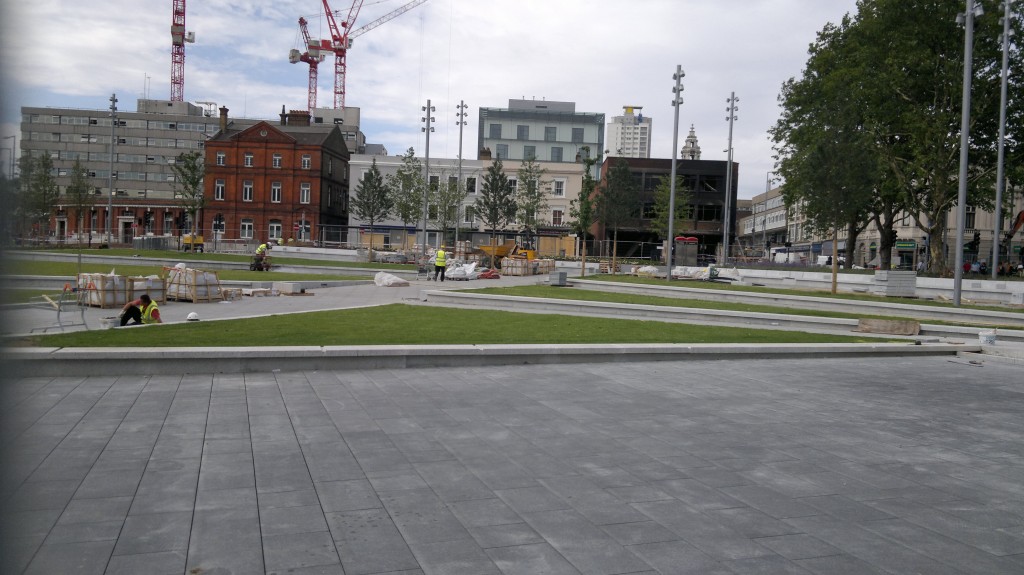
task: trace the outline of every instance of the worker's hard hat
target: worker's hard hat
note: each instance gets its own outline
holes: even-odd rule
[[[191,312],[187,315],[186,320],[189,321],[199,321],[200,319],[197,313],[195,312]]]

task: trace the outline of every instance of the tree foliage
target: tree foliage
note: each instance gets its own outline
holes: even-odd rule
[[[394,201],[374,158],[369,170],[358,183],[351,204],[352,213],[369,224],[370,232],[370,244],[368,254],[368,260],[373,262],[373,230],[376,223],[386,219],[390,216],[394,206]]]
[[[584,168],[582,179],[581,191],[578,197],[570,201],[569,214],[571,219],[570,226],[580,239],[581,245],[581,277],[585,276],[586,269],[587,239],[596,217],[596,199],[595,195],[596,183],[592,175],[592,170],[597,161],[597,157],[590,157],[589,148],[585,146],[581,149]]]
[[[491,245],[495,245],[495,238],[497,230],[504,228],[515,218],[517,209],[516,199],[510,182],[503,170],[503,166],[500,158],[495,158],[484,175],[480,195],[476,200],[474,205],[475,213],[486,227],[491,231]]]
[[[40,235],[48,237],[50,218],[59,197],[59,191],[54,174],[54,168],[52,160],[48,153],[44,153],[27,161],[23,165],[22,177],[27,180],[26,211],[32,224],[38,228]],[[28,171],[23,170],[27,167]]]
[[[464,185],[455,178],[449,177],[444,170],[438,176],[438,185],[431,188],[431,203],[434,207],[433,214],[433,220],[441,233],[442,243],[446,243],[447,231],[458,225],[458,214],[466,194]]]
[[[95,195],[88,181],[88,171],[77,158],[71,168],[70,183],[65,190],[66,199],[68,206],[75,219],[77,233],[80,246],[85,226],[84,221],[95,202]]]
[[[394,215],[408,228],[410,224],[419,220],[423,214],[425,183],[423,167],[411,146],[402,157],[402,164],[394,174],[388,174],[385,179],[394,202]]]
[[[516,219],[520,225],[525,236],[527,248],[533,246],[533,238],[536,234],[539,226],[546,222],[543,216],[549,206],[547,199],[547,182],[543,179],[546,171],[532,158],[523,160],[517,173],[518,185],[516,189],[516,196],[517,212]]]
[[[672,181],[670,174],[661,177],[655,190],[653,216],[651,220],[650,229],[663,239],[669,240],[668,235],[668,227],[670,206],[671,186]],[[691,191],[683,186],[681,177],[676,176],[673,227],[673,233],[682,232],[687,225],[687,221],[691,216]]]
[[[198,212],[206,207],[208,200],[204,193],[203,184],[205,173],[205,168],[202,154],[196,150],[178,156],[171,168],[175,175],[174,190],[179,199],[180,204],[191,219],[191,226],[192,246],[196,245],[195,240],[199,226]]]
[[[637,193],[638,186],[631,172],[628,161],[621,157],[614,165],[610,171],[598,198],[598,216],[607,229],[612,229],[612,269],[617,270],[617,241],[619,229],[635,222],[639,214],[639,205]]]

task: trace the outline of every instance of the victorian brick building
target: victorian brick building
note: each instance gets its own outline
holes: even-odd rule
[[[221,108],[221,129],[206,142],[204,192],[207,198],[204,220],[211,223],[221,239],[259,242],[266,240],[289,241],[342,241],[348,222],[349,153],[338,125],[310,125],[308,112],[282,113],[280,125],[265,121],[237,126],[227,119],[227,108]]]

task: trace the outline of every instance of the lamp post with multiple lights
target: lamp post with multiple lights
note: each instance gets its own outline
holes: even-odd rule
[[[682,80],[685,75],[680,65],[677,65],[676,72],[672,75],[675,84],[672,90],[673,96],[671,104],[674,109],[674,119],[670,185],[669,210],[667,226],[666,273],[666,281],[671,282],[675,243],[674,228],[676,179],[678,143],[679,109],[683,102],[682,91],[683,91]]]
[[[725,118],[729,122],[728,139],[726,184],[725,195],[725,212],[723,215],[723,260],[720,265],[727,265],[728,263],[731,220],[730,216],[732,208],[731,202],[733,153],[733,127],[734,121],[738,119],[735,114],[738,110],[736,104],[739,100],[735,95],[733,91],[727,101],[728,105],[726,109],[729,115]]]
[[[983,14],[983,10],[976,0],[966,0],[966,12],[957,15],[957,22],[965,26],[965,45],[963,69],[963,78],[961,132],[958,199],[956,218],[954,285],[953,303],[955,307],[960,307],[962,286],[964,255],[964,242],[967,194],[969,137],[972,73],[974,18]]]
[[[111,137],[108,182],[109,189],[107,215],[106,213],[107,243],[108,247],[112,245],[112,221],[114,186],[114,161],[116,150],[116,135],[115,130],[117,123],[117,100],[115,92],[110,98]]]
[[[462,172],[463,150],[463,127],[468,124],[465,120],[466,116],[465,110],[468,106],[460,99],[460,104],[456,106],[457,110],[456,116],[457,120],[456,125],[459,125],[459,146],[458,163],[457,186],[463,185]],[[460,216],[462,205],[465,195],[459,201],[456,206],[455,237],[455,244],[454,248],[457,253],[458,248],[460,221]]]
[[[1000,37],[1002,52],[1001,83],[1001,92],[997,160],[995,218],[992,255],[991,278],[996,281],[1000,264],[1000,236],[1002,224],[1002,202],[1005,183],[1004,173],[1005,137],[1008,79],[1009,72],[1008,65],[1008,60],[1010,39],[1013,34],[1011,26],[1011,12],[1013,0],[1003,0],[1004,14],[1002,18],[1003,31]]]
[[[428,202],[430,186],[429,166],[430,134],[434,131],[434,127],[430,125],[436,120],[431,115],[435,110],[429,98],[426,105],[420,109],[427,114],[420,119],[425,125],[420,129],[426,134],[425,153],[425,169],[423,199],[423,238],[421,252],[423,259],[426,259],[427,240],[428,234],[427,230],[428,208]]]

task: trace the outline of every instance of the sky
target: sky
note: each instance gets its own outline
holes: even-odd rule
[[[467,104],[462,157],[476,159],[479,107],[507,107],[510,98],[576,102],[576,112],[604,113],[608,122],[628,105],[643,106],[643,114],[652,119],[652,158],[672,158],[673,144],[672,88],[677,65],[683,68],[683,104],[679,109],[678,151],[693,125],[705,160],[726,160],[729,141],[726,101],[733,92],[738,99],[732,138],[740,199],[764,192],[775,160],[768,132],[779,116],[778,93],[786,79],[801,76],[809,46],[823,27],[856,10],[856,0],[431,0],[354,39],[347,58],[346,105],[361,108],[362,129],[369,143],[382,143],[393,156],[412,148],[421,156],[425,146],[421,108],[430,100],[435,109],[430,156],[456,159],[460,152],[456,105]],[[3,83],[0,93],[0,136],[19,134],[20,106],[107,109],[109,96],[116,92],[121,110],[135,111],[138,98],[170,99],[170,32],[172,0],[34,0],[30,2],[5,2],[0,19],[0,55]],[[282,108],[306,109],[308,65],[288,63],[289,49],[304,50],[297,20],[306,17],[312,37],[330,37],[321,0],[188,0],[185,28],[195,34],[196,43],[186,45],[184,100],[227,106],[231,116],[277,120]],[[408,0],[365,0],[356,20],[354,30],[406,4]],[[333,106],[333,55],[319,66],[318,106]],[[328,0],[343,22],[353,0]]]

